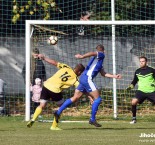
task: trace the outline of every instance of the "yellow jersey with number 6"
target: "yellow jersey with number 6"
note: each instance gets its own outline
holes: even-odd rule
[[[73,86],[77,87],[79,83],[78,80],[77,76],[71,67],[67,65],[62,63],[59,63],[58,62],[57,67],[59,70],[51,77],[44,82],[44,87],[45,87],[49,90],[55,93],[60,93],[61,91],[70,87]]]

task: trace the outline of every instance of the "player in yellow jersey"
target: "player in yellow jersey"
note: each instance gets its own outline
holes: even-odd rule
[[[38,57],[43,60],[55,66],[59,69],[56,73],[44,82],[41,94],[40,100],[40,104],[36,109],[32,119],[27,123],[27,127],[29,127],[30,128],[34,123],[37,118],[41,113],[43,109],[46,105],[48,100],[51,99],[52,101],[56,101],[58,106],[61,106],[64,101],[62,94],[62,90],[66,89],[72,86],[73,86],[77,87],[79,83],[78,80],[78,75],[79,77],[84,70],[86,68],[81,64],[77,64],[75,68],[73,69],[69,66],[66,64],[61,63],[56,61],[52,59],[50,59],[41,54],[38,54]],[[51,130],[59,130],[59,129],[55,120],[51,127]]]

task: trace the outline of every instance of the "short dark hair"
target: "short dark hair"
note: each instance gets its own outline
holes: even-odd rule
[[[38,54],[39,54],[39,49],[38,48],[34,48],[33,51],[33,53]]]
[[[95,48],[103,51],[104,50],[104,46],[100,44]]]
[[[89,11],[84,11],[81,13],[82,17],[83,17],[87,15],[89,15],[90,18],[91,14]]]
[[[75,67],[75,69],[77,69],[81,71],[82,73],[85,69],[86,68],[82,65],[84,64],[77,64]]]
[[[140,56],[139,59],[143,59],[141,58],[145,59],[146,63],[148,60],[145,56]]]

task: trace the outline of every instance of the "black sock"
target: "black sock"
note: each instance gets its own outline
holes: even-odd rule
[[[136,113],[137,109],[136,111],[136,105],[132,105],[132,113],[134,121],[136,118]]]

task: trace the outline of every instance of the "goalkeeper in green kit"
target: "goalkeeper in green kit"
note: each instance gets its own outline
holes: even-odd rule
[[[135,124],[136,122],[136,108],[137,104],[142,104],[146,99],[151,102],[154,103],[155,103],[155,69],[152,68],[147,65],[147,58],[143,56],[142,55],[139,59],[140,63],[140,68],[135,71],[134,78],[133,80],[127,89],[128,90],[129,90],[133,89],[137,82],[138,84],[138,89],[136,93],[134,98],[133,98],[131,103],[132,105],[132,122],[131,120],[130,124]]]

